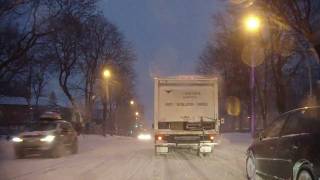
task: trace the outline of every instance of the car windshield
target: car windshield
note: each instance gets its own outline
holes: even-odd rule
[[[129,180],[205,180],[285,179],[298,180],[305,179],[320,180],[320,0],[0,0],[0,179],[52,180],[63,179],[98,180],[102,179]]]
[[[44,131],[53,130],[58,126],[56,125],[58,124],[49,122],[47,123],[34,123],[26,125],[25,130],[26,131]]]

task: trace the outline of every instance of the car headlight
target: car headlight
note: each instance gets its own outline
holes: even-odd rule
[[[138,139],[141,140],[150,140],[151,139],[151,135],[149,134],[140,134],[139,136],[138,134]]]
[[[45,136],[45,137],[40,139],[40,141],[45,142],[49,142],[49,143],[53,141],[54,141],[55,137],[54,135],[49,135]]]
[[[23,139],[18,137],[13,137],[12,140],[13,142],[17,142],[18,143],[23,141]]]

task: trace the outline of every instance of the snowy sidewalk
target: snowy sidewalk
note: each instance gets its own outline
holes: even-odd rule
[[[213,154],[209,157],[200,158],[195,155],[195,153],[187,150],[179,150],[166,156],[154,156],[153,141],[149,141],[141,142],[134,138],[126,137],[106,137],[92,135],[79,137],[79,154],[66,156],[58,159],[50,159],[33,157],[25,159],[14,159],[11,143],[4,141],[0,141],[0,179],[5,180],[9,179],[38,180],[64,179],[69,180],[96,180],[100,179],[117,180],[132,180],[130,179],[139,180],[173,180],[188,179],[192,180],[223,179],[227,180],[238,179],[245,179],[245,151],[251,141],[249,134],[233,133],[231,134],[223,134],[222,139],[222,144],[216,148]]]

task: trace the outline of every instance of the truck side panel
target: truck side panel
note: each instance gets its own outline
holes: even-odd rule
[[[158,83],[159,85],[158,81],[160,80],[156,79],[154,81],[154,123],[153,125],[155,130],[159,129],[158,128],[158,103],[159,101],[158,96],[159,98],[158,89]]]

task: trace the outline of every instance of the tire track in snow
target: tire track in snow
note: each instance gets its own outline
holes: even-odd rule
[[[65,160],[60,161],[62,162],[53,163],[55,164],[50,164],[50,165],[43,168],[41,168],[31,171],[21,174],[18,175],[8,179],[12,180],[24,178],[31,175],[44,173],[52,170],[57,168],[62,164],[63,164],[68,161],[70,160],[67,159]]]
[[[186,152],[180,152],[178,153],[182,159],[184,159],[187,164],[189,168],[193,172],[197,175],[196,178],[198,179],[205,180],[209,180],[209,179],[198,166],[193,163],[192,159],[187,156]]]
[[[78,156],[84,156],[87,158],[86,159],[92,155],[93,154],[98,154],[102,157],[108,154],[108,151],[105,150],[105,146],[102,146],[92,151],[89,151],[89,153],[80,153],[75,155],[65,154],[67,155],[60,158],[62,159],[49,159],[53,161],[58,160],[59,160],[59,162],[51,164],[42,168],[38,168],[34,170],[24,173],[23,173],[8,179],[11,180],[24,179],[32,175],[36,175],[47,174],[45,173],[56,171],[60,169],[64,169],[70,167],[74,168],[74,164],[79,165],[79,164],[82,165],[79,162]]]

